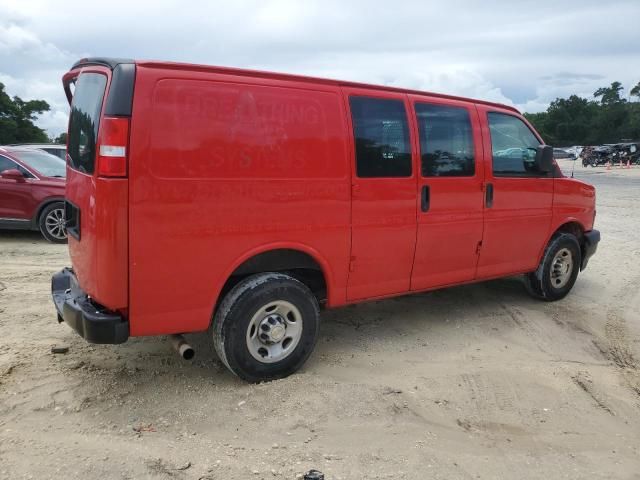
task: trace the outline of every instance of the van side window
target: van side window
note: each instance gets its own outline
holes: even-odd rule
[[[429,177],[442,176],[446,177],[473,176],[475,172],[474,149],[472,129],[469,113],[467,108],[432,104],[417,103],[415,107],[419,131],[421,158],[421,168],[422,176]]]
[[[535,164],[536,148],[541,144],[526,124],[515,116],[489,111],[488,116],[491,139],[493,172],[494,176],[518,177],[527,176],[547,176],[540,172]]]
[[[351,96],[350,101],[356,148],[356,167],[358,177],[408,177],[412,175],[412,162],[408,122],[404,102],[400,100]]]

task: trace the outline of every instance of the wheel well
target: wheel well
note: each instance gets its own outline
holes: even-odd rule
[[[577,222],[568,222],[559,227],[554,233],[552,237],[560,233],[568,233],[574,235],[578,241],[582,255],[586,254],[585,253],[585,249],[584,230],[581,224]]]
[[[326,303],[327,294],[327,285],[322,269],[316,260],[308,254],[294,249],[278,249],[261,253],[246,260],[234,270],[225,283],[218,297],[216,308],[227,293],[236,285],[245,278],[256,273],[275,272],[283,272],[304,283],[312,292],[320,304]]]
[[[582,246],[584,239],[584,230],[581,224],[577,222],[568,222],[559,227],[554,233],[554,236],[559,233],[569,233],[575,236],[580,244]]]

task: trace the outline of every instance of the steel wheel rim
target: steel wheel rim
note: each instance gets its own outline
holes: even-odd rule
[[[66,231],[64,215],[64,209],[60,208],[50,211],[45,218],[45,227],[47,231],[50,235],[56,239],[61,240],[66,239]]]
[[[274,363],[285,359],[294,351],[302,336],[303,322],[300,310],[290,302],[279,300],[269,303],[260,308],[253,316],[247,328],[246,337],[247,348],[252,356],[261,363]]]
[[[557,289],[562,288],[568,284],[572,274],[574,265],[572,253],[568,248],[562,248],[557,252],[552,261],[551,266],[550,275],[551,285]]]

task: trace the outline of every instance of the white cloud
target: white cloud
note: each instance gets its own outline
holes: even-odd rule
[[[446,2],[400,1],[393,3],[370,0],[341,1],[255,0],[181,2],[176,0],[87,2],[78,0],[55,2],[44,0],[0,0],[0,79],[11,93],[26,98],[43,98],[52,105],[52,112],[38,120],[53,136],[66,129],[67,107],[59,79],[74,61],[86,55],[160,59],[263,69],[377,83],[462,95],[512,104],[528,111],[543,111],[551,100],[574,93],[590,97],[596,88],[618,80],[628,87],[640,81],[640,55],[637,20],[640,15],[638,0],[613,0],[606,2],[591,0],[523,0],[516,2],[501,0],[450,0]]]

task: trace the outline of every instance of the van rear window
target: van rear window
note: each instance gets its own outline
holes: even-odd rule
[[[105,75],[97,73],[82,73],[76,83],[71,108],[68,137],[68,162],[72,168],[81,172],[90,174],[94,172],[97,136],[102,103],[107,79]]]

